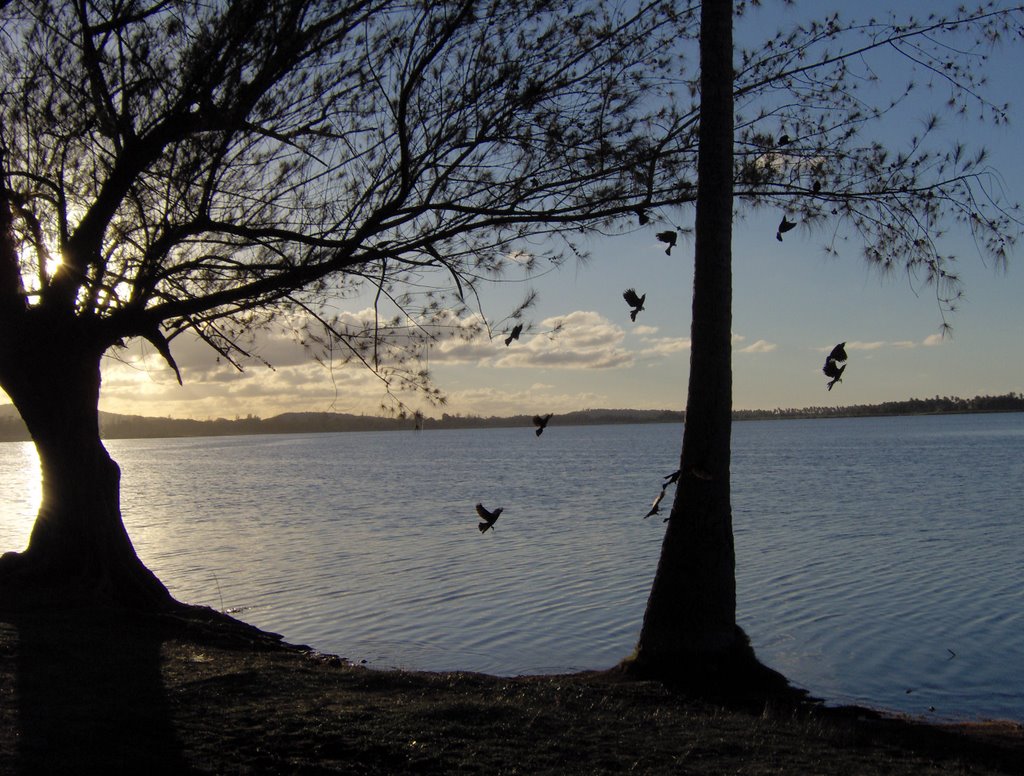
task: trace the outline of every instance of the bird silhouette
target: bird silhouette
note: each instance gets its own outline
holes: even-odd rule
[[[845,346],[846,342],[841,342],[835,346],[829,355],[827,360],[843,362],[847,360],[847,354],[845,350]]]
[[[797,225],[796,222],[789,222],[785,215],[784,215],[778,227],[776,238],[779,242],[783,241],[782,235],[792,229]]]
[[[481,503],[476,503],[476,511],[479,516],[484,522],[479,523],[478,527],[481,533],[486,532],[489,528],[493,528],[494,524],[504,509],[500,507],[492,511],[487,510]]]
[[[783,134],[778,138],[777,145],[780,146],[784,146],[788,144],[792,138],[787,134]]]
[[[830,391],[837,382],[841,382],[841,377],[847,365],[840,366],[838,362],[843,362],[847,361],[847,354],[845,350],[845,341],[836,345],[829,354],[826,359],[822,370],[826,376],[831,379],[826,388]]]
[[[656,233],[656,238],[660,241],[666,243],[667,247],[665,251],[666,255],[671,255],[671,251],[677,242],[677,232],[674,230],[668,230]]]
[[[653,515],[660,514],[659,506],[664,497],[666,492],[665,488],[663,488],[653,502],[650,510],[644,517],[644,519]]]
[[[510,345],[511,341],[518,340],[523,328],[523,324],[516,324],[511,331],[509,336],[504,341],[506,346]]]
[[[650,222],[650,218],[643,207],[635,207],[634,212],[637,216],[639,225],[643,226]]]
[[[827,388],[830,392],[835,384],[842,381],[841,378],[846,366],[837,367],[835,363],[831,361],[826,363],[825,374],[832,378],[827,384]]]
[[[667,487],[668,485],[677,483],[681,474],[681,470],[677,470],[663,477],[665,481],[662,486],[663,489]]]
[[[537,427],[535,434],[539,437],[545,429],[549,421],[553,416],[553,414],[548,414],[544,416],[535,415],[532,420],[533,424]]]
[[[623,298],[632,309],[630,313],[631,321],[635,322],[637,314],[641,311],[645,309],[643,305],[646,298],[646,293],[642,296],[638,296],[634,288],[629,288],[623,294]]]

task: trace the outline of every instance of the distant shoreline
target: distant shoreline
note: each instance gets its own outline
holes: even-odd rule
[[[424,430],[484,428],[532,427],[532,415],[489,417],[442,414],[442,418],[384,417],[338,413],[288,413],[264,419],[251,415],[244,418],[201,420],[163,418],[123,415],[100,412],[101,434],[105,439],[201,437],[208,436],[398,430],[412,430],[418,426]],[[1024,395],[1011,393],[1000,396],[977,396],[971,399],[955,397],[939,397],[843,407],[817,407],[764,410],[734,410],[733,420],[818,419],[824,418],[1007,412],[1024,412]],[[683,423],[683,411],[616,409],[589,409],[554,415],[552,425],[599,425],[653,423]],[[29,441],[28,432],[12,405],[0,406],[0,442]]]

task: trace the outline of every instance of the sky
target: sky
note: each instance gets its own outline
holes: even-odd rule
[[[899,272],[885,279],[867,267],[855,243],[837,257],[824,254],[825,234],[798,227],[777,242],[778,211],[743,212],[734,225],[733,371],[735,409],[762,409],[865,404],[912,398],[1024,392],[1024,257],[1019,246],[1005,269],[984,264],[966,235],[952,231],[942,247],[956,255],[967,298],[950,319],[952,335],[940,336],[941,315],[932,289]],[[429,353],[430,372],[448,404],[433,409],[412,395],[401,395],[409,406],[435,416],[443,413],[486,416],[599,408],[684,409],[687,386],[694,244],[684,237],[668,257],[653,234],[663,228],[693,226],[693,209],[654,212],[655,222],[624,235],[585,238],[588,262],[568,261],[559,269],[528,280],[511,276],[481,289],[481,304],[492,321],[501,321],[531,288],[540,296],[525,318],[529,328],[507,348],[499,332],[457,344],[440,344]],[[106,359],[100,409],[118,413],[204,419],[300,411],[378,414],[384,394],[380,380],[362,366],[328,368],[313,360],[285,334],[260,338],[256,350],[273,368],[254,362],[241,373],[216,359],[204,346],[179,339],[172,344],[185,381],[182,387],[159,357],[131,351]],[[1024,171],[1020,143],[1024,114],[1020,98],[1011,103],[1010,126],[991,129],[944,118],[943,130],[954,140],[985,144],[1013,202],[1024,201]],[[1018,93],[1024,49],[1006,48],[989,64],[992,93],[1013,101]],[[829,392],[821,369],[826,353],[843,340],[850,359],[842,382]],[[645,308],[632,323],[621,292],[631,287],[646,295]],[[778,26],[780,20],[770,15],[740,21],[736,35],[748,34],[753,27]],[[366,300],[356,299],[346,312],[360,318],[370,313]],[[901,10],[930,9],[951,4],[915,2],[899,3]],[[857,4],[870,14],[872,1]]]

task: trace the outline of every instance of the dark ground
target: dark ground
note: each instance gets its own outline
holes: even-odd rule
[[[442,674],[373,671],[350,665],[340,659],[282,645],[255,630],[212,621],[127,620],[111,611],[86,610],[0,617],[0,773],[234,773],[683,774],[1024,774],[1024,727],[1016,722],[939,726],[852,709],[833,710],[791,700],[708,701],[672,692],[658,683],[627,681],[614,672],[510,679],[462,673]]]

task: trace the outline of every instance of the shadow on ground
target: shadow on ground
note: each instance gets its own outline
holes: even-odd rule
[[[139,626],[111,612],[93,610],[14,615],[6,618],[15,654],[3,657],[14,662],[14,685],[4,704],[11,702],[4,721],[17,727],[16,749],[12,754],[21,773],[101,772],[114,773],[188,773],[168,712],[168,703],[161,676],[161,637],[155,628]]]

